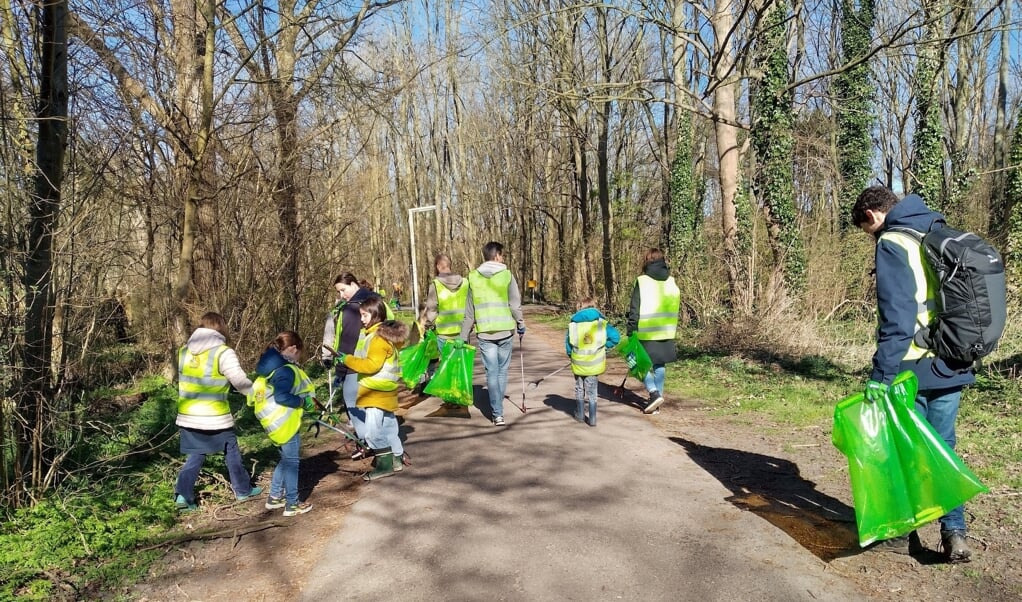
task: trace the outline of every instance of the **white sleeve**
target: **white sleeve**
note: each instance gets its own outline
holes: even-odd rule
[[[225,376],[236,389],[246,396],[250,394],[252,389],[252,383],[245,372],[241,367],[238,357],[233,349],[227,348],[220,356],[219,361],[221,373]]]

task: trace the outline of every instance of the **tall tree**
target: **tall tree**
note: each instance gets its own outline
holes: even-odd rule
[[[38,30],[40,51],[37,120],[36,170],[34,190],[29,202],[28,243],[25,266],[25,297],[24,368],[17,408],[20,419],[14,422],[16,436],[15,481],[21,484],[19,497],[37,492],[47,479],[48,466],[54,449],[46,439],[47,407],[51,385],[50,370],[52,348],[54,236],[61,201],[64,161],[67,133],[68,84],[67,75],[67,22],[68,8],[66,0],[49,0],[42,3]]]
[[[867,186],[873,172],[874,147],[871,135],[876,121],[873,109],[875,93],[871,80],[869,63],[866,59],[871,49],[872,33],[875,17],[874,0],[841,0],[840,26],[842,70],[836,76],[834,86],[834,109],[837,131],[838,168],[840,173],[838,225],[841,232],[846,233],[849,227],[847,217],[859,192]]]
[[[762,76],[752,87],[752,111],[751,141],[757,165],[753,182],[756,198],[768,211],[768,238],[774,261],[774,270],[769,288],[768,305],[775,300],[782,301],[790,295],[799,296],[804,290],[806,275],[806,258],[794,202],[792,161],[794,144],[793,129],[794,122],[792,89],[789,85],[788,30],[788,2],[777,1],[765,4],[762,20],[763,27],[757,38],[756,45],[757,61],[763,70]],[[781,278],[774,277],[780,272]]]
[[[924,33],[917,43],[918,57],[912,84],[914,96],[915,129],[913,139],[913,152],[908,184],[911,191],[917,193],[934,209],[942,212],[946,210],[946,198],[944,194],[944,157],[943,136],[944,130],[941,117],[942,76],[945,60],[941,0],[923,0]]]

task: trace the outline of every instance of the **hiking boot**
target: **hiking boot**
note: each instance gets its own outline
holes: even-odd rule
[[[194,501],[192,502],[187,501],[182,495],[178,494],[175,499],[175,504],[178,511],[183,512],[189,512],[198,510],[198,505]]]
[[[265,504],[265,508],[270,510],[282,508],[286,506],[285,498],[281,497],[280,498],[276,498],[272,496],[269,496]]]
[[[657,391],[650,391],[650,401],[642,411],[646,414],[651,414],[659,408],[665,401],[662,395]]]
[[[244,501],[256,496],[262,493],[263,489],[260,487],[252,487],[248,494],[242,495],[236,495],[236,499],[239,501]]]
[[[909,555],[911,552],[910,539],[908,535],[901,536],[881,541],[873,545],[870,549],[874,551],[898,554],[901,555]]]
[[[394,455],[393,468],[393,472],[399,472],[403,470],[405,466],[411,466],[410,458],[407,453],[403,453],[400,455]]]
[[[505,421],[503,417],[504,416],[497,416],[493,418],[493,426],[505,426]]]
[[[305,502],[300,502],[293,505],[289,504],[286,506],[282,516],[289,517],[306,513],[312,510],[312,504]]]
[[[375,459],[374,469],[363,476],[363,480],[370,481],[394,475],[394,456],[390,447],[373,450]]]
[[[941,549],[946,558],[949,563],[963,563],[971,561],[971,550],[968,545],[965,530],[954,530],[952,531],[946,531],[941,533]]]

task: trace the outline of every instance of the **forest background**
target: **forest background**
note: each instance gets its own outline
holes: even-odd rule
[[[1022,227],[1019,30],[1015,0],[771,1],[661,2],[256,0],[0,0],[0,145],[4,212],[0,222],[0,450],[0,493],[7,516],[92,477],[99,466],[137,454],[146,442],[96,419],[96,390],[153,375],[173,378],[172,354],[206,310],[225,315],[244,365],[249,365],[279,328],[295,328],[316,346],[336,273],[347,271],[389,290],[400,284],[407,305],[426,288],[435,252],[449,253],[462,274],[479,263],[482,243],[497,239],[530,300],[564,304],[592,294],[609,313],[622,312],[646,247],[665,248],[683,294],[682,321],[725,350],[830,356],[864,370],[863,357],[840,357],[844,326],[873,322],[872,243],[846,221],[858,191],[874,182],[921,195],[955,226],[988,235],[1005,254],[1012,316],[1017,315]],[[1012,323],[993,370],[1013,377],[1017,337]],[[116,454],[91,444],[97,433],[125,444]]]

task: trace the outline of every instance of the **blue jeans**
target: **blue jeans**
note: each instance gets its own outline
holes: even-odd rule
[[[576,419],[581,422],[584,421],[584,407],[587,400],[589,407],[589,424],[595,426],[596,422],[597,400],[598,377],[594,375],[587,376],[575,375],[575,382],[576,412]]]
[[[665,371],[665,364],[654,364],[649,372],[644,377],[643,381],[648,392],[649,391],[656,391],[663,396],[664,391]]]
[[[956,445],[956,437],[955,426],[961,398],[961,387],[948,389],[922,390],[917,392],[915,403],[915,411],[927,421],[950,448],[954,449]],[[964,505],[953,509],[939,519],[942,532],[957,530],[966,531],[964,516]]]
[[[376,407],[364,407],[365,417],[366,441],[370,448],[375,450],[379,449],[390,448],[395,456],[401,456],[403,452],[403,446],[399,436],[399,426],[395,414]]]
[[[513,348],[513,335],[501,340],[495,341],[483,339],[477,339],[477,346],[481,355],[486,375],[487,390],[491,409],[491,419],[503,416],[503,402],[508,381],[508,374]]]
[[[292,438],[279,447],[280,459],[273,472],[269,495],[274,498],[286,497],[286,502],[290,505],[296,505],[298,501],[298,481],[300,446],[300,437],[298,432]]]
[[[248,496],[252,490],[251,477],[245,469],[236,437],[232,436],[225,445],[225,459],[234,493],[238,496]],[[194,487],[207,454],[195,453],[187,454],[186,460],[180,471],[176,482],[175,493],[182,496],[190,503],[195,503]]]
[[[340,383],[335,376],[334,385],[336,390],[340,386],[348,417],[353,429],[358,439],[362,440],[366,440],[365,414],[364,409],[356,407],[358,388],[358,374],[350,371]]]

